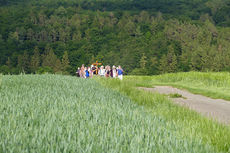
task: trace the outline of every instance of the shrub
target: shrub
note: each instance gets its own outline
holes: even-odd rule
[[[8,66],[4,65],[2,66],[0,66],[0,73],[5,74],[9,74],[10,72],[10,68]]]
[[[41,67],[35,72],[38,74],[43,74],[50,73],[54,73],[53,69],[51,67],[45,66],[46,67]]]

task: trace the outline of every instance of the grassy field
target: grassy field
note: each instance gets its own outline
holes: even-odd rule
[[[126,77],[126,81],[135,82],[135,85],[138,86],[148,87],[152,87],[156,85],[168,85],[179,88],[188,90],[189,91],[196,94],[201,94],[212,98],[230,100],[230,73],[226,72],[205,72],[207,73],[201,72],[183,72],[179,73],[174,73],[161,75],[153,76],[130,76]]]
[[[21,75],[19,76],[3,76],[0,88],[0,152],[100,152],[158,152],[209,152],[230,152],[229,148],[230,144],[230,128],[201,117],[196,113],[172,104],[168,99],[161,95],[136,90],[132,82],[107,79],[81,79],[69,76],[51,75]]]

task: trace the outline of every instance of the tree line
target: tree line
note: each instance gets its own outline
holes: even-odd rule
[[[33,55],[29,56],[27,52],[25,51],[22,55],[18,55],[17,58],[17,65],[18,66],[14,67],[10,58],[9,56],[6,62],[6,64],[1,67],[1,71],[5,74],[9,74],[9,73],[13,74],[24,73],[28,74],[31,73],[41,74],[46,73],[67,74],[69,74],[70,65],[69,64],[68,52],[66,51],[65,51],[61,60],[57,58],[57,57],[54,53],[52,48],[51,48],[47,45],[45,48],[44,54],[40,54],[39,48],[36,46],[34,49]]]
[[[156,9],[156,5],[160,7],[173,9],[173,6],[170,7],[170,1],[163,1],[159,4],[153,1],[147,1],[152,8],[141,8],[137,1],[132,2],[115,0],[108,1],[108,3],[115,3],[119,6],[124,3],[121,8],[125,6],[129,8],[127,12],[123,9],[111,8],[102,1],[82,1],[77,3],[73,0],[69,1],[50,0],[48,1],[32,1],[26,5],[21,6],[22,0],[20,4],[16,5],[5,4],[0,9],[0,73],[8,74],[29,73],[43,73],[47,72],[54,73],[75,74],[77,67],[83,64],[89,65],[96,61],[102,62],[106,65],[122,65],[127,74],[149,75],[183,71],[230,71],[230,29],[228,25],[227,15],[219,15],[222,21],[217,22],[215,13],[230,5],[224,1],[192,1],[187,4],[183,1],[176,1],[184,10],[194,5],[202,4],[199,9],[205,6],[202,13],[194,15],[196,11],[185,11],[184,17],[177,15],[179,12],[169,15],[166,10],[162,10]],[[86,7],[85,3],[90,4]],[[156,10],[153,12],[148,10]]]

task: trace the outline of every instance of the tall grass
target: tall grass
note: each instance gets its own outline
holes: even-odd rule
[[[131,98],[134,100],[142,99],[152,105],[156,105],[158,110],[149,110],[142,106],[135,104],[130,98],[110,89],[105,88],[93,80],[86,80],[68,76],[48,75],[22,75],[20,76],[3,76],[3,82],[0,91],[0,152],[64,152],[141,152],[202,152],[218,152],[217,147],[204,141],[201,133],[194,130],[186,134],[179,134],[189,130],[182,130],[194,125],[190,124],[203,121],[204,120],[196,120],[196,117],[188,119],[194,119],[194,122],[188,121],[183,125],[173,120],[169,122],[163,115],[157,115],[161,110],[163,114],[171,114],[166,108],[170,106],[174,111],[176,107],[168,103],[164,103],[166,99],[159,95],[150,96],[148,93],[141,92],[141,97]],[[222,129],[226,135],[222,135],[220,129],[215,128],[216,142],[226,140],[222,145],[228,144],[227,140],[228,136],[227,129]],[[126,91],[139,96],[137,91],[128,88]],[[173,113],[177,114],[179,119],[180,111]],[[123,86],[120,82],[116,82],[119,86]],[[226,147],[220,149],[226,152]],[[205,120],[204,125],[210,123]],[[215,123],[212,127],[218,127]],[[208,130],[211,128],[205,126]]]
[[[2,78],[2,74],[0,74],[0,86],[1,88]]]
[[[216,122],[203,117],[197,113],[186,108],[175,105],[167,98],[165,96],[158,94],[154,94],[149,92],[143,91],[136,89],[136,86],[144,86],[142,85],[152,86],[153,85],[152,81],[152,77],[137,77],[131,76],[133,77],[126,77],[123,81],[107,79],[95,79],[99,82],[105,86],[111,88],[120,92],[124,95],[129,97],[135,103],[141,106],[144,106],[146,110],[147,110],[155,116],[159,116],[166,121],[166,124],[174,124],[179,128],[175,131],[177,134],[177,136],[183,138],[196,139],[198,138],[202,143],[206,143],[210,145],[216,149],[216,150],[226,152],[230,152],[230,126],[222,125]]]
[[[202,94],[209,97],[230,100],[230,73],[226,72],[205,72],[207,73],[201,72],[188,72],[186,73],[176,73],[154,76],[151,77],[151,85],[169,85],[174,86],[180,88],[184,88],[194,93],[198,94]]]

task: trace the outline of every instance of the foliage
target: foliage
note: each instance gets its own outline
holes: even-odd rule
[[[40,54],[38,48],[39,47],[35,47],[34,52],[34,54],[31,58],[30,64],[30,68],[32,72],[36,72],[38,69],[39,68],[41,59],[40,58]]]
[[[68,72],[68,70],[70,67],[69,62],[68,53],[69,52],[65,51],[62,59],[62,64],[61,62],[62,66],[62,71],[64,72]]]
[[[9,74],[10,72],[10,68],[8,66],[4,65],[2,66],[0,66],[0,72],[3,74]]]
[[[48,66],[52,68],[54,73],[59,72],[74,74],[77,67],[83,64],[89,65],[99,59],[105,65],[121,65],[127,74],[144,74],[148,75],[166,73],[195,70],[198,71],[230,71],[230,34],[229,30],[230,22],[230,3],[226,0],[167,0],[162,1],[154,0],[83,0],[79,1],[73,0],[66,1],[58,0],[42,0],[38,1],[34,0],[11,0],[0,2],[0,66],[6,65],[20,70],[18,72],[34,73],[39,66]],[[53,62],[48,64],[42,55],[46,55],[47,45],[51,51],[55,54],[48,58]],[[68,68],[63,68],[62,56],[68,54],[69,65]],[[37,56],[35,61],[34,52],[39,50],[40,64],[38,64]],[[138,69],[144,67],[144,71]]]
[[[18,67],[21,73],[29,73],[30,72],[29,67],[29,56],[27,52],[25,51],[23,55],[19,55],[18,58]]]
[[[146,75],[147,74],[147,70],[146,69],[138,68],[133,69],[135,70],[131,70],[133,71],[128,74],[135,75]]]
[[[172,98],[182,98],[184,97],[180,94],[176,93],[174,94],[169,94],[169,97]]]
[[[53,48],[49,48],[49,46],[47,46],[45,52],[43,56],[42,62],[42,66],[44,67],[48,67],[52,68],[54,72],[57,72],[61,70],[61,63],[59,59],[57,58],[52,49]]]
[[[35,72],[38,74],[43,74],[50,73],[54,73],[52,68],[51,68],[47,66],[43,67],[39,67],[37,71]]]

